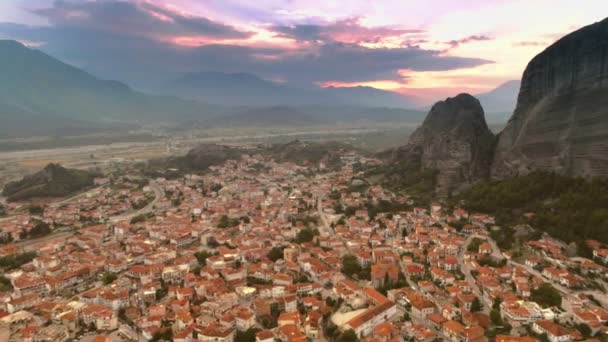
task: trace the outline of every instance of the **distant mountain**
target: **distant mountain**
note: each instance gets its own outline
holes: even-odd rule
[[[214,127],[280,127],[309,126],[322,124],[328,122],[320,117],[308,114],[296,108],[287,106],[274,106],[272,107],[261,107],[251,108],[235,114],[221,116],[210,119],[204,123],[205,126]]]
[[[58,129],[70,126],[88,129],[99,129],[101,123],[106,123],[111,127],[113,122],[165,122],[201,116],[208,108],[194,101],[186,101],[171,97],[150,96],[134,91],[124,84],[113,81],[103,81],[79,69],[66,64],[37,50],[30,49],[15,41],[0,41],[0,117],[2,121],[0,128],[0,137],[23,134],[53,133]]]
[[[488,92],[476,95],[476,96],[481,103],[486,113],[500,113],[504,114],[504,121],[506,121],[510,116],[515,108],[521,82],[517,80],[511,80],[500,85],[496,88]]]
[[[324,88],[324,92],[335,98],[338,102],[346,104],[355,104],[360,106],[371,107],[404,108],[415,108],[419,106],[422,100],[411,96],[402,95],[394,92],[382,90],[371,87],[361,86],[355,87],[332,87]]]
[[[82,189],[93,185],[93,175],[86,171],[73,169],[67,169],[58,164],[51,164],[47,165],[44,169],[34,174],[25,176],[22,180],[9,183],[4,187],[2,195],[7,197],[9,201],[15,201],[24,200],[37,197],[61,197]]]
[[[163,93],[220,105],[253,106],[312,105],[347,105],[373,107],[415,108],[418,104],[416,99],[395,93],[368,87],[333,87],[308,89],[298,88],[262,79],[254,75],[246,73],[198,72],[186,74],[164,85],[159,91]]]

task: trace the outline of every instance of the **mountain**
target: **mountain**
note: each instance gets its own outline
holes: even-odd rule
[[[8,201],[15,201],[24,200],[37,197],[61,197],[93,185],[93,175],[86,171],[73,169],[67,169],[57,164],[50,163],[44,169],[36,173],[23,177],[23,179],[6,184],[2,194],[7,197]]]
[[[201,116],[208,108],[199,103],[181,100],[173,97],[150,96],[134,91],[126,85],[115,81],[103,81],[79,69],[59,61],[37,50],[30,49],[15,41],[0,41],[0,117],[3,123],[0,127],[0,136],[8,136],[46,132],[55,133],[57,129],[72,126],[77,126],[90,129],[98,129],[102,122],[110,128],[116,128],[116,122],[138,123],[147,122],[165,122]]]
[[[235,114],[224,115],[210,119],[203,124],[207,127],[298,127],[318,125],[328,122],[319,117],[308,114],[296,108],[287,106],[274,106],[272,107],[257,107],[244,110]]]
[[[489,177],[491,162],[496,139],[493,133],[489,129],[485,120],[484,112],[479,101],[469,94],[460,94],[455,97],[437,102],[431,109],[421,126],[411,135],[407,145],[397,150],[395,156],[395,162],[404,164],[407,170],[415,172],[422,172],[426,170],[432,170],[436,172],[435,185],[435,193],[442,195],[448,195],[478,181]]]
[[[507,114],[504,120],[506,121],[515,108],[517,101],[517,97],[520,87],[521,82],[517,80],[511,80],[500,85],[496,88],[488,92],[476,95],[483,107],[487,115],[490,113]]]
[[[323,89],[323,92],[334,98],[340,103],[357,105],[367,107],[405,108],[416,108],[423,100],[410,96],[402,95],[394,92],[377,89],[372,87],[362,86],[357,86],[355,87],[328,87]]]
[[[608,18],[600,22],[585,27],[565,36],[533,58],[527,66],[523,75],[516,108],[505,129],[501,131],[491,175],[496,178],[504,178],[516,175],[526,174],[537,169],[552,171],[571,176],[608,176]]]
[[[188,73],[168,83],[159,89],[159,92],[219,105],[242,106],[267,106],[288,105],[292,106],[305,105],[347,105],[373,107],[413,108],[417,106],[417,99],[400,95],[396,93],[377,89],[370,87],[336,87],[303,89],[269,81],[247,73],[198,72],[194,73]]]

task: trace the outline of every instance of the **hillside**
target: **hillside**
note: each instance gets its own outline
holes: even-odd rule
[[[65,196],[93,185],[93,175],[86,171],[73,169],[67,169],[57,164],[50,163],[44,169],[36,173],[23,177],[23,179],[6,184],[2,194],[7,197],[8,201],[16,201],[25,200],[38,197],[60,197]]]
[[[401,95],[397,93],[368,87],[353,87],[301,88],[262,79],[255,75],[246,73],[200,72],[185,74],[178,78],[169,82],[159,89],[159,92],[219,105],[240,106],[260,106],[264,107],[281,106],[321,105],[340,106],[349,105],[353,106],[370,107],[415,108],[420,104],[418,99]]]
[[[204,122],[204,126],[209,127],[300,127],[318,125],[328,122],[319,117],[303,112],[297,108],[286,106],[275,106],[271,107],[251,108],[237,113],[215,117]]]
[[[475,185],[454,198],[456,203],[462,200],[467,210],[495,214],[500,224],[529,223],[534,227],[549,233],[553,236],[568,241],[574,241],[580,243],[586,239],[596,239],[608,244],[608,179],[596,179],[586,180],[582,178],[573,178],[552,173],[537,171],[528,175],[515,177],[507,180],[497,181],[489,181]],[[524,213],[534,213],[530,218],[525,218]]]
[[[277,144],[269,146],[263,152],[278,162],[290,162],[301,165],[318,166],[322,162],[326,167],[331,168],[338,167],[341,163],[341,157],[349,151],[355,150],[352,146],[336,142],[308,142],[297,140],[284,144]]]
[[[107,128],[116,129],[116,122],[142,123],[151,122],[163,122],[193,118],[206,114],[209,108],[192,101],[186,101],[171,97],[150,96],[134,91],[126,85],[115,81],[103,81],[79,69],[59,61],[37,50],[30,49],[14,41],[0,41],[0,115],[4,123],[0,127],[0,136],[4,137],[25,134],[54,133],[65,127],[81,127],[86,130],[104,128],[98,124],[103,122]]]

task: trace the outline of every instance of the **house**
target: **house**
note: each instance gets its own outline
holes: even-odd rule
[[[480,244],[478,248],[478,253],[486,255],[490,255],[492,252],[492,248],[491,244],[487,242],[484,242]]]
[[[593,258],[597,260],[599,260],[605,264],[608,263],[608,249],[597,249],[593,251]]]
[[[256,342],[274,342],[275,338],[275,336],[271,330],[263,330],[256,333]]]
[[[435,313],[435,305],[430,301],[426,299],[420,298],[419,299],[411,301],[411,311],[413,316],[420,318],[424,318],[431,314]]]
[[[344,330],[353,329],[359,338],[367,336],[372,332],[375,327],[382,323],[389,321],[395,317],[398,312],[395,303],[390,301],[388,301],[370,308],[348,321],[341,329]]]
[[[464,332],[465,328],[462,324],[454,320],[450,320],[443,323],[442,331],[446,338],[452,341],[456,342],[460,342],[461,336]]]
[[[213,342],[232,342],[234,339],[234,329],[224,328],[217,324],[211,324],[204,328],[199,331],[198,336],[198,341]]]
[[[540,320],[533,323],[532,327],[533,331],[539,334],[546,334],[550,342],[559,342],[572,341],[573,337],[570,332],[565,329],[552,321],[548,320]]]

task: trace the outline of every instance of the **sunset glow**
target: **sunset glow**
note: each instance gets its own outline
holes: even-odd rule
[[[71,44],[68,38],[100,35],[114,49],[165,49],[181,48],[181,53],[188,53],[187,60],[178,63],[182,68],[248,72],[269,80],[279,79],[287,83],[327,86],[367,86],[427,97],[440,93],[449,93],[454,88],[477,92],[491,89],[508,80],[519,79],[528,61],[536,54],[565,34],[586,24],[600,20],[608,11],[608,2],[601,0],[586,1],[584,8],[571,1],[538,0],[534,1],[510,0],[490,1],[472,0],[456,2],[444,0],[424,1],[303,1],[262,0],[254,2],[242,0],[207,1],[177,0],[150,1],[126,0],[68,1],[38,0],[32,1],[13,0],[0,3],[0,22],[11,23],[0,27],[0,37],[28,42],[32,45],[59,55],[64,54],[72,60],[89,53],[86,49],[67,51]],[[217,59],[215,49],[230,50],[228,58]],[[56,30],[56,35],[49,29],[42,35],[35,30],[38,25]],[[91,71],[111,69],[108,65],[93,65]],[[163,60],[151,60],[157,68],[163,68]]]

